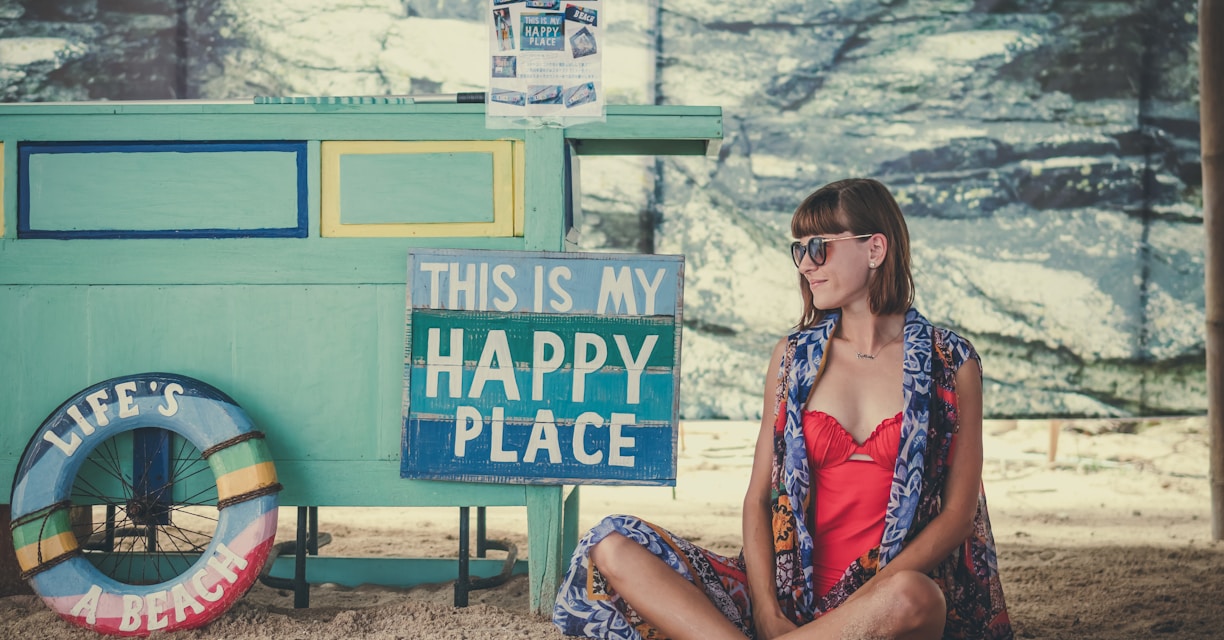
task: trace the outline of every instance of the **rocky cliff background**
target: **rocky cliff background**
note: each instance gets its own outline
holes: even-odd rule
[[[786,249],[790,214],[802,197],[824,183],[847,176],[877,176],[893,189],[909,218],[921,310],[973,340],[985,360],[987,414],[993,417],[1150,415],[1205,412],[1204,257],[1198,135],[1196,3],[1190,0],[604,0],[609,33],[603,61],[609,102],[722,106],[727,134],[717,158],[584,158],[582,249],[684,254],[687,260],[682,414],[688,418],[759,416],[763,371],[770,347],[798,316],[797,281]],[[486,82],[485,0],[0,0],[0,101],[247,97],[255,95],[371,95],[482,90]]]

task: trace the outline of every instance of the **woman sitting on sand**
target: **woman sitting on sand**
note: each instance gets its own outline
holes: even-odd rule
[[[743,511],[744,550],[739,558],[728,558],[700,548],[656,526],[630,516],[609,516],[581,540],[557,598],[554,621],[565,634],[598,638],[878,638],[1012,638],[981,483],[982,453],[982,377],[979,359],[971,344],[951,331],[936,328],[914,309],[908,231],[900,209],[886,187],[872,179],[851,179],[827,185],[806,198],[792,217],[792,256],[798,269],[804,311],[797,328],[774,347],[765,387],[763,416]]]

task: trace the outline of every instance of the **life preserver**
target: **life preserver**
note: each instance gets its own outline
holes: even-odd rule
[[[281,488],[265,441],[239,406],[225,394],[203,382],[175,374],[147,373],[111,379],[94,385],[74,395],[48,416],[27,446],[15,476],[11,502],[14,545],[23,575],[47,604],[66,620],[101,633],[129,636],[193,628],[208,623],[226,611],[256,580],[274,541],[277,521],[277,492]],[[156,584],[125,584],[105,575],[85,557],[72,530],[69,495],[86,456],[101,443],[119,433],[146,427],[165,429],[185,438],[202,453],[214,475],[218,497],[218,520],[210,544],[185,572]]]

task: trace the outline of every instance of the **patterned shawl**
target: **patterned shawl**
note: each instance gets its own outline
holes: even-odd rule
[[[802,412],[823,363],[823,355],[840,317],[836,312],[829,313],[816,327],[789,335],[788,348],[778,385],[779,425],[785,418],[783,432],[776,436],[773,472],[773,516],[778,598],[788,616],[798,624],[806,623],[839,605],[891,560],[939,513],[942,494],[949,469],[949,449],[958,424],[955,378],[959,366],[970,359],[980,360],[970,343],[951,332],[936,328],[914,309],[908,311],[904,328],[903,403],[900,442],[881,543],[853,563],[825,597],[817,597],[813,585],[811,516],[814,495],[802,427]],[[930,574],[944,592],[949,608],[944,638],[1013,638],[1002,591],[984,494],[980,493],[973,533]]]

